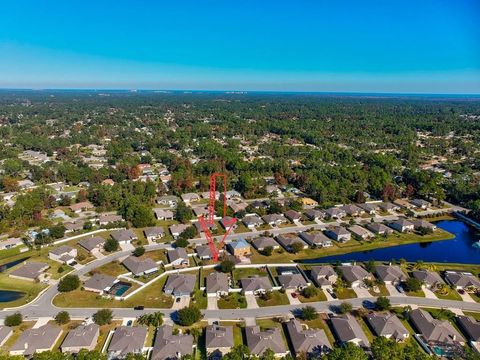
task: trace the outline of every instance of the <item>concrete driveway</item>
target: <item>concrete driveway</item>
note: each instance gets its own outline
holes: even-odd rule
[[[215,295],[213,296],[207,295],[207,309],[210,310],[216,310],[218,309],[217,300],[217,296]]]
[[[320,290],[323,291],[326,297],[327,301],[333,301],[335,300],[332,296],[327,290],[328,289],[332,290],[333,292],[333,290],[332,286],[326,286]]]
[[[458,293],[461,297],[463,301],[468,302],[475,302],[469,294],[465,292],[464,294],[460,294],[458,291]]]
[[[395,296],[402,297],[406,296],[406,294],[399,292],[395,286],[391,284],[387,284],[385,285],[390,295],[391,296]]]
[[[437,298],[433,291],[424,286],[422,286],[422,289],[424,293],[426,298],[434,299],[438,299]]]
[[[286,294],[290,304],[293,305],[300,305],[301,303],[301,301],[296,296],[295,298],[291,295],[297,291],[293,290],[289,289],[290,290],[286,290]]]
[[[252,309],[259,308],[259,307],[254,294],[245,294],[246,301],[247,303],[247,307],[248,309]]]
[[[356,294],[358,298],[363,298],[372,297],[372,296],[368,290],[367,288],[359,287],[356,287],[352,288]]]
[[[176,310],[181,309],[188,306],[190,302],[190,296],[188,295],[184,296],[182,296],[175,298],[172,308],[172,309]],[[178,300],[179,299],[181,300]]]

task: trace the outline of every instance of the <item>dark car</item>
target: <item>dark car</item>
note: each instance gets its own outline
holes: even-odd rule
[[[144,310],[144,306],[136,306],[135,305],[134,310]]]
[[[368,300],[365,300],[362,302],[362,306],[367,309],[371,310],[375,310],[376,308],[375,302],[374,304],[373,302]]]

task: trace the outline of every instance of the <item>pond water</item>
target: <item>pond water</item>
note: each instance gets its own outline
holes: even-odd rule
[[[24,293],[15,291],[5,290],[0,290],[0,303],[5,302],[10,302],[19,299],[24,296]]]
[[[27,260],[30,257],[25,257],[27,258],[24,258],[13,261],[0,265],[0,272],[3,272]]]
[[[347,254],[330,256],[300,261],[305,263],[361,261],[375,260],[380,261],[389,261],[393,259],[397,260],[403,258],[410,262],[414,262],[421,260],[428,262],[437,262],[475,264],[480,264],[480,248],[472,247],[472,244],[480,239],[480,235],[474,228],[459,220],[448,220],[436,222],[437,226],[455,235],[454,239],[449,240],[401,245],[385,248],[376,249],[368,251],[353,252]]]

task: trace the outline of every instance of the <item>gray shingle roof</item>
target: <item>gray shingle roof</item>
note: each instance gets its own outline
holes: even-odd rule
[[[480,288],[480,280],[472,274],[470,273],[465,273],[452,271],[449,271],[445,272],[445,277],[447,281],[451,284],[455,286],[464,288],[471,287]]]
[[[340,268],[342,272],[344,279],[351,283],[357,281],[362,281],[367,278],[373,276],[362,267],[358,265],[341,265]]]
[[[340,317],[335,317],[331,319],[331,323],[334,331],[337,337],[341,343],[349,342],[358,339],[359,341],[359,345],[368,347],[369,343],[368,339],[355,318],[351,314],[347,314]]]
[[[122,356],[126,355],[129,353],[136,353],[142,350],[147,336],[147,329],[144,327],[139,327],[119,326],[115,331],[108,347],[108,351],[116,353]]]
[[[101,291],[105,290],[105,289],[110,287],[115,283],[116,279],[114,277],[102,274],[94,274],[93,276],[84,282],[84,287]]]
[[[391,337],[398,341],[402,340],[409,336],[409,332],[398,318],[394,314],[388,313],[372,313],[367,316],[367,320],[377,336]]]
[[[119,242],[130,241],[137,239],[137,235],[130,229],[124,229],[126,230],[121,230],[115,231],[111,233],[111,237]]]
[[[296,319],[291,319],[286,325],[288,332],[289,337],[292,344],[293,348],[295,354],[303,353],[312,354],[318,354],[322,353],[326,349],[331,349],[331,345],[326,335],[324,330],[320,329],[303,329],[301,323]]]
[[[412,276],[417,279],[430,286],[434,286],[442,284],[445,284],[444,280],[441,277],[437,272],[435,272],[427,270],[415,270],[412,272]]]
[[[319,286],[326,285],[333,285],[331,279],[335,280],[339,277],[338,276],[332,266],[328,265],[324,265],[326,266],[313,266],[311,269],[311,277]]]
[[[169,261],[172,262],[179,259],[186,259],[184,260],[188,261],[188,255],[185,249],[183,248],[176,248],[172,250],[168,250],[167,253]]]
[[[206,334],[205,338],[206,348],[210,350],[211,349],[226,348],[230,347],[230,348],[234,346],[233,327],[229,326],[210,325],[206,327]]]
[[[250,351],[254,355],[260,355],[264,353],[267,349],[271,349],[274,353],[278,354],[282,354],[286,353],[286,350],[281,333],[281,330],[278,328],[269,329],[261,331],[259,326],[247,326],[245,329],[247,345]]]
[[[460,326],[463,330],[468,336],[471,341],[479,342],[480,340],[480,322],[476,321],[473,317],[469,316],[459,316],[458,315],[457,320]]]
[[[51,324],[47,324],[37,328],[24,330],[13,346],[10,349],[10,351],[24,351],[24,355],[30,355],[34,354],[37,350],[48,349],[52,348],[60,335],[62,333],[62,329],[59,327]]]
[[[122,263],[125,267],[135,275],[140,275],[147,271],[154,269],[158,269],[158,266],[152,259],[148,258],[140,258],[133,256],[128,256]]]
[[[410,319],[413,323],[415,327],[429,343],[431,341],[436,342],[451,343],[463,341],[463,339],[459,332],[456,330],[448,320],[442,320],[434,319],[427,311],[420,309],[415,309],[410,312]]]
[[[271,290],[272,286],[268,277],[251,277],[249,278],[245,278],[240,280],[242,288],[245,291],[269,290]]]
[[[278,278],[279,283],[280,283],[284,288],[289,289],[308,286],[306,281],[302,275],[298,273],[295,274],[291,274],[279,275]]]
[[[48,268],[48,264],[40,262],[29,261],[19,268],[11,272],[10,275],[26,278],[31,279],[36,279],[42,272],[45,268]]]
[[[95,324],[91,324],[84,326],[82,325],[72,330],[70,330],[66,337],[61,346],[62,350],[68,348],[82,347],[85,348],[91,346],[92,343],[96,343],[99,333],[99,326]]]
[[[251,241],[253,245],[256,249],[263,249],[269,246],[273,247],[278,247],[279,245],[273,238],[267,237],[260,237],[256,238]]]
[[[196,282],[196,276],[192,274],[173,274],[169,276],[164,288],[164,291],[169,294],[173,294],[174,296],[178,296],[192,293],[194,290]]]
[[[146,237],[155,236],[163,236],[165,233],[164,228],[159,226],[155,226],[157,227],[149,227],[144,229],[144,233]]]
[[[95,248],[100,245],[102,245],[105,243],[105,239],[101,237],[97,236],[94,236],[94,237],[83,239],[78,242],[78,245],[82,246],[84,248],[89,251],[91,251]]]
[[[60,255],[68,253],[73,250],[73,248],[69,246],[65,245],[63,245],[59,247],[51,250],[49,252],[55,255],[60,256]]]
[[[206,278],[206,289],[207,293],[226,292],[228,292],[229,288],[228,279],[228,275],[223,273],[215,272],[209,274]]]
[[[390,282],[405,281],[407,278],[406,274],[404,273],[398,265],[378,265],[376,266],[375,267],[375,272],[378,277],[379,278],[383,281],[386,282]]]
[[[184,334],[172,335],[173,326],[165,325],[160,327],[159,327],[157,331],[153,348],[151,360],[163,360],[180,359],[182,355],[193,354],[193,336]]]

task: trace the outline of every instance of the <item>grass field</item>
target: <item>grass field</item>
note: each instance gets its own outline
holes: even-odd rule
[[[335,289],[335,294],[336,294],[338,299],[342,300],[345,299],[356,298],[357,296],[354,290],[349,288],[342,288],[340,289]]]
[[[223,296],[218,299],[217,304],[219,309],[231,309],[246,308],[246,305],[247,306],[245,297],[242,294],[238,293],[230,293],[228,296],[224,297]]]
[[[317,287],[317,293],[316,295],[309,298],[304,297],[301,293],[298,295],[298,299],[303,303],[307,303],[321,301],[326,301],[327,299],[325,294],[322,289],[318,289]]]
[[[281,305],[285,305],[289,304],[289,303],[287,295],[278,291],[272,291],[271,294],[271,298],[268,300],[264,300],[260,297],[257,297],[257,302],[260,307],[274,306]]]
[[[46,288],[46,285],[39,283],[16,279],[9,278],[7,273],[0,273],[0,290],[4,290],[17,291],[24,293],[23,297],[17,300],[8,302],[4,302],[0,303],[0,307],[3,308],[15,307],[23,305],[33,300],[42,290]]]

